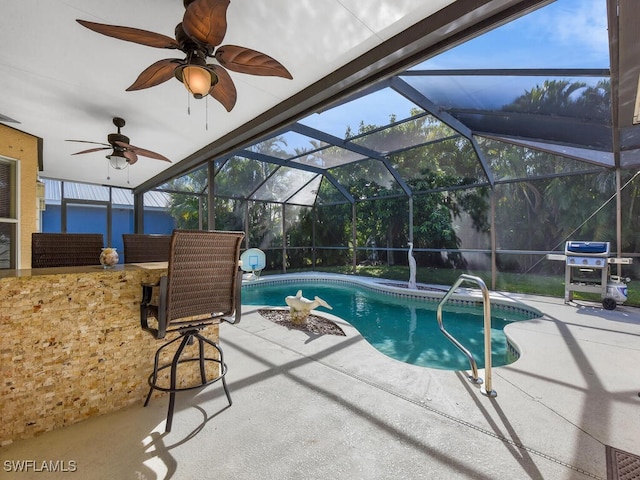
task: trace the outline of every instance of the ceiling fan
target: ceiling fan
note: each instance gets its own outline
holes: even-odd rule
[[[158,153],[149,150],[134,146],[129,143],[129,138],[121,133],[121,129],[125,124],[125,120],[116,116],[112,121],[117,128],[117,133],[108,134],[107,143],[79,140],[66,140],[70,142],[75,142],[101,145],[100,147],[92,148],[74,153],[72,155],[91,153],[103,150],[113,150],[110,154],[106,156],[111,166],[118,171],[136,163],[138,159],[138,155],[171,163],[169,159]]]
[[[227,111],[231,111],[235,105],[237,98],[236,88],[227,70],[253,75],[282,77],[292,79],[291,75],[285,67],[270,56],[249,48],[233,45],[220,45],[226,33],[227,28],[226,13],[230,0],[183,0],[185,11],[182,21],[175,27],[175,39],[161,34],[135,28],[102,24],[76,19],[79,24],[98,33],[127,41],[157,48],[163,48],[180,50],[187,56],[183,59],[171,58],[158,61],[145,69],[127,91],[140,90],[158,85],[174,77],[183,83],[189,92],[196,98],[202,98],[209,94],[223,105]],[[215,58],[219,64],[206,63],[208,57]]]

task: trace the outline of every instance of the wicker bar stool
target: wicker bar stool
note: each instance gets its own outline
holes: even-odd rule
[[[143,284],[143,296],[140,308],[141,327],[158,339],[163,339],[167,333],[179,333],[176,337],[160,347],[155,354],[153,371],[148,378],[150,389],[144,405],[148,405],[154,390],[169,392],[170,396],[165,431],[171,431],[176,392],[197,389],[221,380],[230,407],[232,403],[225,379],[227,369],[222,350],[218,344],[202,335],[201,331],[208,326],[226,321],[237,323],[240,319],[240,304],[241,272],[238,267],[241,240],[245,237],[243,232],[203,231],[175,230],[171,237],[167,276],[162,276],[157,285]],[[178,370],[180,365],[198,361],[199,377],[195,384],[178,385]],[[173,345],[178,345],[170,361],[161,360],[161,354]],[[198,341],[198,354],[191,356],[184,349]],[[158,289],[157,306],[151,303],[154,287]],[[169,368],[168,385],[159,374]],[[155,327],[149,325],[149,317],[155,317],[157,323]],[[215,367],[207,372],[207,365]]]
[[[98,233],[39,233],[32,233],[31,268],[41,268],[75,266],[100,265],[100,256],[103,245],[103,235]]]
[[[124,258],[125,263],[168,262],[170,253],[171,235],[151,234],[123,234]]]

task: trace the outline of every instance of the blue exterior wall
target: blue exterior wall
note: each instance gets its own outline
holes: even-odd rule
[[[106,237],[106,209],[93,206],[72,205],[68,207],[67,218],[68,231],[75,233],[102,233],[105,238],[106,246],[115,247],[119,253],[119,263],[125,263],[123,252],[122,234],[134,232],[133,208],[112,207],[112,238],[110,242]],[[145,210],[144,217],[145,233],[162,234],[171,234],[175,226],[175,222],[168,212],[157,210]],[[54,204],[46,204],[46,210],[42,212],[42,232],[58,233],[62,230],[61,206]]]

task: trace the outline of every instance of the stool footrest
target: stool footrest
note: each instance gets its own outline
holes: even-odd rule
[[[175,396],[177,392],[192,390],[204,387],[221,380],[230,407],[232,402],[225,378],[227,367],[223,355],[222,349],[214,342],[201,335],[198,330],[186,330],[174,339],[162,345],[156,352],[154,362],[154,368],[148,380],[150,388],[144,404],[145,408],[148,405],[154,390],[169,392],[170,396],[165,431],[170,433],[175,403]],[[178,365],[194,361],[199,363],[200,383],[184,387],[177,387],[177,375]],[[180,342],[171,362],[160,365],[159,361],[162,350],[180,340]],[[194,343],[196,339],[198,343],[199,357],[181,358],[185,347]],[[170,369],[170,387],[158,385],[159,372],[166,369]],[[219,374],[207,379],[206,366],[207,362],[213,362],[219,365]],[[204,349],[205,344],[214,348],[218,353],[219,358],[206,357]]]
[[[209,380],[191,386],[183,387],[176,387],[174,388],[161,386],[154,382],[154,373],[149,375],[148,384],[152,389],[165,392],[176,392],[193,390],[207,386],[221,380],[227,372],[227,364],[221,364],[221,374]],[[199,362],[202,360],[198,358],[190,358],[188,359],[180,359],[179,364],[190,362]],[[165,369],[173,366],[171,362],[158,367],[157,372],[159,372]],[[214,362],[220,364],[219,359],[209,358],[204,358],[203,361],[208,362]]]

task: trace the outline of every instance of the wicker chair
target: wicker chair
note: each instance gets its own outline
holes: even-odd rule
[[[100,256],[103,245],[103,235],[88,233],[32,233],[32,247],[31,268],[39,268],[73,266],[100,265]]]
[[[221,380],[230,407],[232,403],[225,379],[227,369],[220,346],[200,333],[207,326],[225,321],[236,323],[240,320],[240,304],[241,272],[238,267],[241,241],[244,237],[244,232],[200,231],[176,230],[172,233],[167,275],[162,277],[157,285],[143,284],[143,297],[140,309],[141,327],[158,339],[164,338],[167,333],[178,332],[178,336],[161,346],[155,354],[154,367],[148,381],[151,388],[143,405],[147,406],[154,390],[170,392],[166,428],[167,433],[171,430],[176,392],[195,389]],[[178,367],[185,362],[199,362],[199,381],[194,385],[178,386]],[[165,349],[179,342],[171,361],[160,365],[160,358]],[[183,354],[186,346],[191,344],[198,341],[198,355],[192,358]],[[169,368],[169,385],[161,385],[160,372]],[[215,365],[216,375],[206,372],[205,365]],[[157,305],[150,303],[156,286],[158,290]],[[206,356],[205,351],[206,344],[213,348],[214,356]],[[149,316],[155,317],[158,326],[151,327],[148,321]]]
[[[127,263],[165,262],[169,260],[171,240],[171,235],[147,234],[123,234],[124,260]]]

